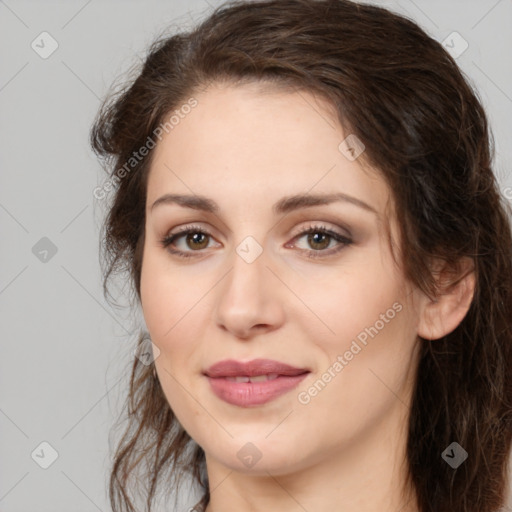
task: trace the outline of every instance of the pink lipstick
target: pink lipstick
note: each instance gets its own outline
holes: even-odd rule
[[[211,388],[215,395],[230,404],[242,407],[256,406],[269,402],[294,388],[311,372],[304,368],[297,368],[277,361],[266,359],[256,359],[245,363],[234,360],[224,360],[213,365],[204,372],[210,382]]]

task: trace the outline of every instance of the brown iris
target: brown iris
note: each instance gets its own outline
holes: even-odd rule
[[[312,233],[308,234],[308,242],[311,246],[312,247],[316,249],[323,249],[327,247],[329,245],[330,237],[328,234],[322,233]],[[321,245],[321,247],[315,247],[315,243]],[[323,239],[319,242],[319,237]],[[326,245],[325,241],[327,241]]]
[[[193,245],[197,243],[201,244],[201,240],[204,245],[198,246],[200,245],[196,245],[195,249],[201,249],[205,248],[208,244],[208,235],[203,233],[189,233],[186,237],[187,246],[189,242],[193,242]],[[190,249],[194,247],[189,245]]]

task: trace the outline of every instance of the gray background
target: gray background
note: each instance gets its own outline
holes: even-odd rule
[[[127,386],[130,363],[133,357],[133,330],[141,313],[112,307],[103,300],[98,255],[99,228],[106,202],[94,199],[92,190],[106,178],[88,147],[88,132],[101,100],[114,80],[140,61],[153,38],[166,28],[186,29],[220,3],[213,0],[123,1],[44,1],[0,0],[0,52],[2,60],[0,79],[0,134],[1,152],[0,218],[1,230],[0,299],[2,338],[0,413],[0,512],[20,512],[109,511],[106,488],[108,474],[110,429],[119,412]],[[441,42],[456,30],[470,45],[456,60],[478,90],[487,110],[496,142],[496,171],[505,195],[512,199],[512,146],[510,142],[512,119],[512,0],[437,1],[427,0],[374,2],[411,16],[433,37]],[[46,30],[58,44],[56,52],[44,59],[30,45],[39,44],[38,52],[51,50],[51,40],[40,34]],[[49,443],[59,456],[46,470],[39,465],[51,462],[51,449],[42,442]],[[179,510],[187,510],[194,497],[185,497]],[[458,41],[454,43],[455,50],[463,48]]]

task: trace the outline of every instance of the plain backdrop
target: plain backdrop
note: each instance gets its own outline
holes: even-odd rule
[[[89,130],[97,110],[111,83],[143,59],[148,46],[163,30],[176,31],[189,28],[221,2],[213,0],[162,0],[140,1],[88,0],[46,1],[0,0],[0,53],[2,61],[0,76],[0,177],[0,219],[1,231],[0,298],[2,353],[0,361],[0,512],[73,512],[109,511],[107,484],[110,459],[109,430],[117,417],[127,388],[137,313],[111,306],[103,299],[99,258],[99,229],[105,204],[93,197],[93,190],[106,179],[103,171],[88,147]],[[512,121],[512,2],[508,0],[404,0],[376,2],[413,18],[435,39],[452,41],[453,51],[461,52],[456,61],[478,91],[487,110],[496,142],[495,169],[505,194],[512,198],[512,147],[510,140]],[[196,497],[183,494],[179,510],[186,511]]]

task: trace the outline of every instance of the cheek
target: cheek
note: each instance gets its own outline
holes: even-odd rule
[[[316,374],[298,390],[299,411],[307,417],[314,417],[324,425],[323,432],[327,438],[350,443],[358,436],[363,436],[386,416],[391,410],[406,411],[407,398],[412,386],[413,371],[417,366],[415,337],[410,319],[412,312],[397,296],[399,300],[361,304],[367,312],[359,313],[355,302],[353,312],[345,311],[337,316],[337,321],[333,325],[338,335],[331,337],[336,340],[324,343],[321,347],[324,356]],[[384,313],[384,321],[379,317]]]
[[[141,301],[144,318],[152,341],[160,351],[156,363],[160,376],[165,384],[164,389],[175,397],[179,395],[179,387],[172,375],[182,381],[184,374],[189,378],[189,373],[200,372],[204,347],[200,342],[204,338],[206,294],[209,288],[207,280],[200,279],[189,271],[177,270],[177,266],[171,266],[164,251],[149,250],[145,255],[141,273]]]
[[[141,274],[141,302],[145,320],[151,335],[156,342],[167,338],[186,314],[189,308],[188,303],[193,300],[191,287],[186,285],[184,277],[170,267],[164,254],[159,254],[159,250],[145,250]]]
[[[404,316],[404,278],[394,272],[392,267],[382,261],[378,254],[370,254],[365,258],[346,259],[341,269],[325,269],[295,283],[297,295],[303,299],[301,315],[298,310],[292,315],[308,330],[311,341],[320,340],[325,349],[332,355],[349,349],[352,341],[358,337],[363,341],[371,336],[368,331],[375,333],[375,327],[380,334],[385,332],[396,337],[399,333],[400,316]],[[312,315],[303,307],[307,305]]]
[[[175,415],[182,424],[190,424],[191,419],[202,414],[199,406],[184,392],[180,384],[184,380],[181,372],[191,370],[191,356],[198,350],[193,341],[199,339],[190,320],[190,309],[197,300],[197,293],[190,293],[191,287],[186,285],[189,280],[182,275],[176,272],[171,273],[164,257],[152,251],[146,251],[141,272],[141,302],[145,321],[152,341],[158,348],[160,352],[155,363],[164,394]]]
[[[318,411],[332,411],[333,402],[339,405],[340,416],[333,414],[337,419],[334,423],[354,421],[353,428],[365,423],[365,417],[369,424],[396,402],[395,392],[403,398],[409,383],[409,371],[415,368],[415,311],[407,300],[408,294],[405,279],[394,271],[394,267],[380,265],[380,258],[373,258],[372,261],[360,261],[351,266],[346,265],[342,272],[331,274],[331,280],[325,280],[323,293],[314,293],[311,283],[302,289],[305,297],[308,293],[311,307],[322,319],[329,328],[328,334],[320,334],[318,319],[309,326],[303,319],[303,330],[308,333],[311,348],[316,345],[318,366],[316,375],[300,388],[302,404],[311,401],[311,407]]]
[[[167,279],[161,273],[159,264],[151,254],[146,251],[144,255],[143,263],[141,273],[141,281],[140,285],[141,297],[141,303],[145,320],[151,335],[153,339],[161,338],[166,328],[169,329],[172,325],[172,319],[167,316],[165,312],[174,310],[169,302],[169,297],[174,296],[166,294],[166,283]]]

